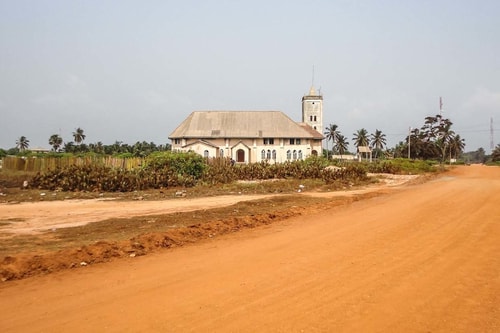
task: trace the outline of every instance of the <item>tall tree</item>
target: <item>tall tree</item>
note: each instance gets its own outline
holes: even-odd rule
[[[378,154],[378,152],[383,150],[382,149],[386,146],[386,135],[382,133],[383,132],[377,129],[376,129],[375,133],[371,133],[371,147],[375,149],[375,158],[377,158]]]
[[[63,148],[64,152],[70,153],[74,153],[76,149],[75,148],[74,142],[70,141],[65,143]]]
[[[447,119],[443,119],[441,118],[438,126],[437,127],[437,133],[436,138],[437,136],[436,144],[440,150],[441,154],[441,161],[444,162],[446,158],[446,153],[448,149],[449,151],[450,144],[453,139],[455,132],[451,130],[452,122]]]
[[[325,128],[324,134],[326,138],[327,142],[327,152],[328,150],[328,142],[331,141],[332,141],[332,147],[335,147],[337,141],[340,134],[340,132],[336,129],[338,129],[338,125],[334,124],[330,124],[329,126]],[[328,154],[327,157],[328,159]]]
[[[342,155],[346,153],[348,148],[348,139],[343,135],[339,133],[337,137],[334,149],[338,152],[342,160]]]
[[[500,161],[500,144],[498,144],[492,152],[491,158],[493,162],[495,162]]]
[[[451,139],[450,144],[449,151],[450,149],[450,159],[451,159],[452,154],[456,160],[463,152],[463,150],[465,147],[465,140],[461,138],[459,134],[457,134]]]
[[[78,127],[73,134],[74,140],[77,144],[81,144],[83,140],[85,140],[86,135],[84,134],[84,130],[82,128]]]
[[[29,146],[29,142],[30,142],[25,136],[21,136],[16,142],[16,147],[21,151],[22,151],[26,150]]]
[[[370,143],[367,130],[364,128],[363,128],[354,133],[353,134],[353,140],[356,147],[365,146],[369,146]]]
[[[52,134],[49,139],[49,143],[53,148],[54,151],[58,151],[61,146],[63,142],[63,139],[57,134]]]

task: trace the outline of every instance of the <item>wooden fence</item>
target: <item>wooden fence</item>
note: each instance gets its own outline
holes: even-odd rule
[[[78,157],[25,157],[7,156],[2,159],[1,164],[3,170],[34,172],[43,172],[73,165],[102,165],[110,167],[130,170],[138,167],[142,165],[145,159],[141,158],[120,158],[108,156]]]

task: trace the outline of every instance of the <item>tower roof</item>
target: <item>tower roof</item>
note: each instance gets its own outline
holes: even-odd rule
[[[310,90],[309,91],[309,96],[316,96],[316,91],[314,87],[315,86],[311,86]]]

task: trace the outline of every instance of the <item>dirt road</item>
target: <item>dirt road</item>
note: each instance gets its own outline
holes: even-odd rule
[[[290,219],[267,227],[244,231],[194,245],[144,257],[138,257],[51,275],[0,284],[0,331],[5,332],[256,332],[500,332],[500,168],[471,166],[459,168],[433,181],[326,211],[320,214]]]
[[[16,204],[0,204],[0,222],[16,221],[13,223],[0,224],[0,233],[9,234],[33,234],[49,230],[83,225],[111,218],[122,218],[160,214],[169,214],[179,212],[202,210],[219,207],[229,206],[242,201],[248,201],[273,197],[269,194],[261,195],[227,195],[199,198],[178,198],[171,200],[143,201],[122,201],[110,199],[94,199],[72,200],[40,202],[24,202]],[[351,196],[404,184],[416,178],[418,176],[382,175],[379,183],[361,189],[327,192],[304,192],[305,195],[328,197],[339,196]]]

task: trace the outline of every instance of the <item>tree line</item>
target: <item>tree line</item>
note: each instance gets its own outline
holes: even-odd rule
[[[423,125],[419,128],[410,128],[408,135],[393,148],[387,148],[387,142],[386,135],[381,130],[377,129],[371,134],[363,127],[351,135],[357,153],[360,147],[370,147],[374,158],[401,157],[426,160],[433,159],[442,161],[460,158],[462,155],[467,160],[473,162],[485,162],[488,158],[482,147],[475,152],[471,152],[464,155],[465,140],[451,128],[453,124],[450,120],[439,115],[425,117]],[[72,133],[73,141],[65,142],[59,134],[52,134],[48,140],[53,152],[78,153],[91,153],[111,155],[121,154],[139,157],[143,157],[157,151],[167,151],[171,149],[171,144],[157,145],[152,142],[137,142],[131,145],[118,141],[110,145],[105,145],[101,142],[85,144],[86,136],[83,129],[79,127]],[[332,155],[344,155],[351,154],[348,150],[349,144],[348,138],[342,134],[337,124],[329,124],[324,131],[327,148],[323,153],[328,159]],[[21,154],[29,148],[29,141],[26,136],[21,136],[16,142],[16,147],[8,150],[0,150],[0,156]],[[492,151],[491,161],[500,161],[500,144]],[[331,141],[331,150],[328,149]]]
[[[419,159],[424,160],[437,160],[442,161],[461,158],[463,161],[473,163],[500,162],[500,143],[495,147],[489,156],[482,147],[477,150],[465,153],[465,140],[451,128],[453,124],[450,119],[444,118],[440,115],[435,116],[429,116],[424,119],[424,124],[419,128],[410,128],[408,135],[393,148],[386,148],[386,135],[380,130],[376,129],[374,133],[370,134],[365,128],[358,130],[354,133],[352,139],[356,148],[364,146],[370,147],[375,158],[385,157]],[[324,133],[327,143],[332,142],[332,148],[331,153],[336,154],[341,156],[348,153],[348,138],[342,135],[337,124],[330,124],[325,129]],[[326,157],[330,153],[327,144]]]
[[[137,157],[144,157],[154,152],[171,150],[171,144],[158,145],[153,142],[139,142],[139,141],[132,145],[118,141],[110,145],[106,145],[101,142],[85,144],[84,141],[86,137],[82,128],[79,127],[72,133],[73,141],[64,142],[63,138],[58,134],[52,134],[47,141],[52,148],[50,151],[60,153],[92,153],[108,155],[127,155]],[[26,136],[21,136],[16,141],[16,147],[8,150],[4,150],[0,149],[0,157],[3,155],[16,155],[25,153],[29,148],[30,142]]]

